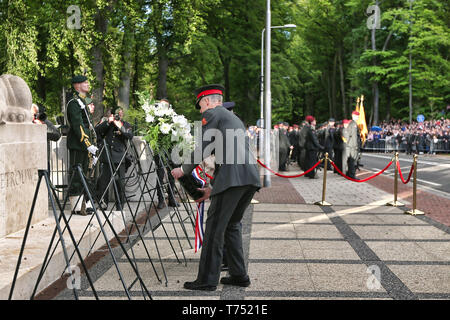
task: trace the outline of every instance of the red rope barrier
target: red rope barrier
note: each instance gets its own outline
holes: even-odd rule
[[[354,179],[350,177],[349,177],[343,173],[342,172],[334,163],[334,162],[330,160],[330,161],[332,165],[338,172],[340,174],[345,178],[351,181],[361,183],[361,182],[365,182],[374,178],[381,174],[385,171],[392,165],[393,161],[391,160],[385,168],[381,171],[367,178],[360,180]]]
[[[298,175],[290,176],[283,175],[276,172],[266,166],[258,159],[257,162],[264,168],[268,170],[275,175],[284,178],[295,178],[303,176],[307,174],[316,168],[323,160],[319,160],[315,165],[303,173]]]
[[[410,180],[414,169],[414,162],[412,165],[410,170],[409,175],[406,181],[405,181],[401,171],[400,164],[398,160],[397,162],[397,168],[401,179],[403,184],[407,184]]]

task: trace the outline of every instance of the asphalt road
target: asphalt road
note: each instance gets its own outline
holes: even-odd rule
[[[450,198],[450,156],[440,155],[418,155],[418,172],[417,174],[418,188],[433,192],[434,190],[437,195],[443,195]],[[391,153],[363,153],[361,161],[364,169],[375,172],[382,170],[389,162],[394,155]],[[411,166],[413,162],[413,156],[400,153],[399,156],[400,164],[403,176],[406,179],[410,171]],[[384,173],[394,177],[394,164]]]

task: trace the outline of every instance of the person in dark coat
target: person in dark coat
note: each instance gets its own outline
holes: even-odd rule
[[[300,168],[304,171],[306,171],[306,163],[305,165],[306,151],[305,147],[307,128],[306,129],[307,123],[308,122],[304,121],[301,129],[299,132],[298,138],[299,154],[298,163]]]
[[[279,126],[278,136],[279,140],[279,171],[286,171],[287,169],[287,163],[289,155],[290,149],[290,145],[286,129],[284,123],[280,123]]]
[[[305,147],[306,151],[305,158],[305,167],[307,171],[316,164],[318,160],[318,151],[323,151],[324,147],[319,143],[315,129],[316,121],[313,116],[306,116],[307,125],[304,127],[306,128]],[[304,176],[314,180],[316,173],[316,168]]]
[[[324,151],[329,154],[328,155],[329,159],[334,160],[334,150],[333,150],[335,142],[335,120],[334,118],[330,118],[324,131],[324,146],[325,150]],[[329,162],[328,169],[329,170],[331,170],[331,165]]]
[[[211,203],[207,213],[206,225],[199,265],[196,281],[184,282],[184,288],[192,290],[215,291],[219,281],[221,268],[224,242],[226,246],[226,251],[230,277],[222,277],[219,283],[244,287],[250,285],[250,279],[247,273],[242,243],[242,231],[241,220],[255,193],[261,186],[258,168],[250,149],[248,138],[245,132],[245,127],[241,120],[222,106],[224,88],[220,85],[209,85],[196,89],[197,100],[196,107],[202,114],[202,142],[180,168],[173,169],[172,174],[176,180],[186,175],[190,175],[200,162],[211,155],[212,150],[210,137],[206,137],[212,130],[224,140],[219,147],[214,148],[216,165],[212,185],[202,189],[204,196],[196,201],[201,202],[211,197]],[[242,138],[245,143],[236,143],[235,136],[239,142]],[[231,130],[237,135],[225,134]],[[228,140],[233,139],[234,143]]]
[[[120,210],[124,203],[125,193],[124,183],[125,175],[125,166],[126,162],[124,158],[127,148],[127,142],[133,138],[132,127],[129,123],[123,120],[123,110],[120,108],[116,110],[115,115],[110,115],[107,121],[104,121],[98,125],[96,127],[97,136],[101,138],[106,147],[107,145],[111,160],[111,164],[113,172],[117,169],[117,175],[115,179],[120,199],[116,199],[116,209]],[[98,192],[99,196],[104,194],[103,202],[100,204],[105,208],[109,201],[109,195],[106,190],[111,179],[111,169],[105,151],[100,158],[102,168],[98,184],[99,189]]]
[[[293,130],[291,133],[292,138],[293,142],[292,147],[293,145],[292,156],[292,161],[298,163],[299,153],[299,126],[296,124],[293,125]]]
[[[338,122],[336,127],[334,135],[334,143],[333,147],[334,157],[333,161],[337,167],[341,170],[342,170],[342,154],[344,146],[342,138],[342,134],[343,126],[342,122]],[[338,173],[336,169],[333,168],[334,173]]]

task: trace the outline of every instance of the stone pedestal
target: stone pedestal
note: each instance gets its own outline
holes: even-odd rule
[[[30,124],[26,123],[18,124],[9,123],[0,125],[0,238],[4,237],[21,229],[25,228],[29,216],[35,190],[37,185],[38,177],[38,169],[47,169],[47,152],[46,125]],[[48,217],[48,192],[43,179],[35,208],[32,222],[36,223],[45,219]]]

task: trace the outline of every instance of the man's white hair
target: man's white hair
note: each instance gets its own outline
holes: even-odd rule
[[[216,103],[222,103],[223,101],[223,96],[218,94],[212,94],[214,95],[209,95],[208,97],[212,103],[218,102]]]

